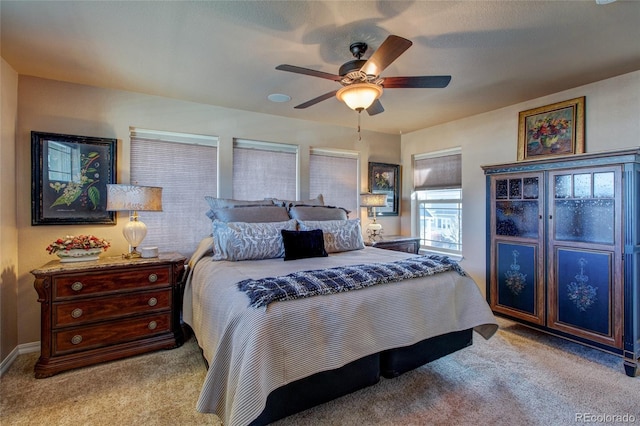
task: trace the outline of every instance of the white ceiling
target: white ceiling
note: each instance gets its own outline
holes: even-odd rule
[[[206,104],[353,127],[357,125],[357,115],[334,97],[301,111],[292,107],[339,87],[334,81],[275,70],[278,64],[290,64],[336,74],[340,65],[352,58],[348,48],[353,41],[366,41],[370,46],[366,59],[390,33],[413,40],[413,45],[383,72],[382,76],[452,75],[451,85],[443,89],[387,89],[380,99],[386,112],[370,117],[363,112],[362,125],[364,129],[390,133],[407,132],[498,108],[640,69],[640,1],[627,0],[599,6],[594,0],[568,1],[228,1],[167,2],[145,1],[0,1],[2,57],[20,74],[193,101]],[[273,103],[266,99],[270,93],[288,94],[293,99],[287,103]]]

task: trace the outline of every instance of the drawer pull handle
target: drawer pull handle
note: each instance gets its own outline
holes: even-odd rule
[[[148,276],[148,281],[153,283],[157,281],[158,279],[158,278],[157,274],[153,273]]]
[[[71,340],[71,343],[75,345],[77,345],[81,343],[82,341],[83,340],[81,335],[74,335]]]
[[[158,301],[155,297],[153,297],[148,300],[148,305],[152,307],[157,305]]]
[[[82,282],[78,281],[76,281],[71,285],[71,289],[77,292],[78,291],[80,291],[83,287],[83,286]]]
[[[153,330],[157,328],[157,322],[155,321],[150,321],[148,325],[148,329]]]
[[[79,308],[75,308],[71,313],[71,316],[74,318],[78,318],[82,316],[83,314],[83,310]]]

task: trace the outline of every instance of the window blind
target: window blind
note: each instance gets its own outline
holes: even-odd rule
[[[323,194],[326,205],[330,205],[342,207],[350,211],[349,217],[357,217],[359,190],[358,153],[348,153],[324,151],[320,150],[312,150],[310,154],[309,166],[310,178],[310,196],[313,198],[319,194]]]
[[[414,190],[440,189],[451,188],[458,188],[462,186],[461,175],[461,153],[448,153],[440,155],[414,156]]]
[[[284,144],[258,142],[254,141],[236,140],[234,144],[233,157],[233,199],[250,200],[267,198],[296,199],[297,193],[297,146]]]
[[[217,196],[217,139],[214,137],[163,132],[156,134],[131,131],[131,184],[163,187],[163,212],[139,212],[140,219],[147,225],[148,232],[142,246],[156,246],[162,251],[176,251],[187,256],[194,252],[201,239],[211,233],[211,221],[205,214],[207,208],[204,195]]]

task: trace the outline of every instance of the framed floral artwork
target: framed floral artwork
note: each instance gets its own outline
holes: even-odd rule
[[[399,192],[400,188],[399,173],[400,165],[370,162],[368,166],[369,168],[369,192],[374,193],[383,193],[387,195],[387,207],[376,207],[376,216],[398,216],[399,212]],[[368,215],[370,218],[373,214],[371,209],[369,209]]]
[[[525,111],[519,112],[518,151],[518,160],[530,160],[543,157],[571,155],[585,152],[585,97],[581,97]]]
[[[31,131],[32,163],[32,225],[116,224],[115,212],[106,210],[106,195],[107,184],[116,184],[116,139],[57,134]]]

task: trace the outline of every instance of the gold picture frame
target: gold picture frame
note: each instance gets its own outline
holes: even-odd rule
[[[580,97],[524,111],[519,113],[518,143],[518,161],[557,156],[562,156],[585,153],[585,97]]]

